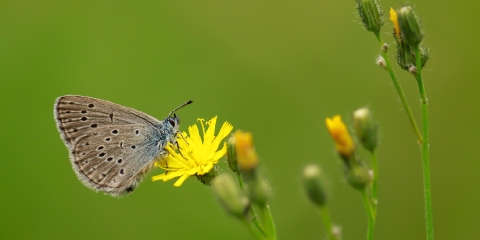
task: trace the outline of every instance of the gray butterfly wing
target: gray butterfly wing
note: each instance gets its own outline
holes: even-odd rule
[[[130,192],[136,187],[146,173],[153,165],[154,159],[164,154],[164,148],[167,142],[162,122],[142,112],[103,100],[81,96],[62,96],[55,101],[54,112],[58,130],[70,153],[70,160],[74,170],[80,180],[88,187],[97,191],[100,190],[112,195],[117,195]]]

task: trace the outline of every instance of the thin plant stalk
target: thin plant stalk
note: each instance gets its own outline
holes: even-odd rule
[[[256,226],[256,225],[253,224],[253,222],[248,220],[249,219],[245,219],[242,221],[254,238],[258,240],[266,240],[265,236],[262,234]]]
[[[418,84],[421,100],[422,107],[423,127],[423,137],[422,152],[423,172],[425,203],[426,226],[427,236],[427,240],[434,240],[433,230],[434,231],[433,225],[432,202],[431,193],[430,174],[429,151],[429,133],[428,110],[428,103],[425,90],[421,72],[422,67],[419,46],[415,46],[416,66],[416,79]]]
[[[364,188],[361,192],[367,215],[368,219],[367,239],[368,240],[372,240],[373,238],[374,229],[375,223],[375,218],[371,204],[371,202],[367,194],[366,188]]]
[[[260,206],[260,207],[262,214],[262,218],[264,223],[266,236],[268,240],[275,240],[277,239],[276,230],[272,214],[271,213],[270,208],[268,204],[264,204],[266,205]]]
[[[378,199],[377,196],[378,176],[378,167],[377,156],[375,151],[372,151],[371,155],[372,159],[372,167],[373,175],[371,192],[372,192],[371,196],[373,204],[374,215],[376,216],[377,210]]]
[[[265,236],[265,232],[261,223],[260,222],[258,217],[252,205],[251,207],[251,204],[248,210],[250,215],[252,219],[251,220],[255,225],[260,232]],[[244,181],[241,173],[239,172],[237,172],[237,177],[239,184],[240,187],[243,192],[244,189]]]
[[[423,139],[422,135],[418,127],[414,118],[410,107],[406,99],[405,95],[401,86],[397,79],[388,56],[387,52],[382,50],[381,53],[382,57],[385,59],[386,63],[386,67],[398,94],[405,110],[408,117],[410,123],[416,135],[419,145],[422,145]],[[383,47],[384,43],[381,37],[380,32],[375,32],[375,35],[381,47]]]
[[[321,206],[320,208],[323,220],[324,226],[326,230],[328,233],[329,240],[337,240],[337,239],[333,233],[332,230],[332,224],[330,214],[328,210],[329,209],[324,206]]]

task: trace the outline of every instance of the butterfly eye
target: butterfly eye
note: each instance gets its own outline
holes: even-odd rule
[[[168,122],[173,126],[177,125],[176,124],[174,120],[170,118],[169,117]]]

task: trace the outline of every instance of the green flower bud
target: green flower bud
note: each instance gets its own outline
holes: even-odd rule
[[[219,200],[221,204],[229,213],[238,218],[243,219],[245,218],[248,211],[249,206],[249,202],[247,198],[243,194],[239,187],[231,176],[227,174],[222,174],[212,180],[212,187],[216,196]]]
[[[234,172],[238,172],[237,158],[235,148],[235,137],[232,135],[227,142],[227,161],[230,169]]]
[[[319,206],[325,206],[327,199],[327,195],[324,184],[324,176],[320,167],[316,165],[309,165],[304,168],[303,173],[303,181],[304,187],[309,198],[313,203]]]
[[[371,181],[371,177],[369,171],[363,165],[359,164],[347,170],[346,174],[347,180],[352,187],[358,190],[363,190]]]
[[[259,177],[256,171],[253,172],[243,173],[245,183],[244,191],[250,202],[259,206],[264,206],[268,203],[267,202],[271,195],[271,190],[269,186],[265,180]]]
[[[370,110],[367,108],[361,108],[356,110],[353,115],[355,132],[363,147],[371,152],[375,150],[377,146],[378,138],[377,126],[372,117]]]
[[[379,32],[382,27],[384,23],[383,16],[383,12],[379,3],[379,0],[356,0],[357,2],[357,9],[360,17],[364,26],[367,30],[376,33],[374,32]]]
[[[254,172],[257,168],[259,164],[259,159],[257,154],[253,145],[253,138],[251,132],[245,132],[238,130],[234,133],[235,141],[235,154],[238,161],[237,162],[239,170],[243,172]]]
[[[402,41],[404,41],[407,45],[415,47],[423,40],[423,31],[421,27],[420,22],[412,7],[408,5],[402,7],[397,11],[398,19],[400,30],[402,37]]]

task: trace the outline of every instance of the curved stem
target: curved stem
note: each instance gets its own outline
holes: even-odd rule
[[[367,195],[366,190],[366,188],[365,187],[362,191],[361,189],[362,196],[364,203],[368,219],[368,225],[367,236],[367,240],[372,240],[373,238],[374,228],[375,222],[375,218],[371,204],[371,202]]]
[[[266,227],[266,235],[267,239],[271,240],[275,240],[277,239],[276,230],[273,218],[268,204],[263,205],[265,206],[260,206],[262,213],[262,219],[264,220],[264,224]]]
[[[393,71],[391,63],[388,56],[387,52],[382,50],[381,53],[383,58],[385,59],[386,63],[387,70],[392,80],[398,94],[405,110],[408,117],[411,125],[416,135],[418,143],[422,145],[423,138],[418,127],[414,118],[410,107],[407,101],[404,93],[402,88],[397,80],[395,73]],[[375,35],[381,47],[385,44],[384,43],[381,37],[380,32],[376,32]]]
[[[322,215],[324,226],[328,234],[329,240],[337,240],[337,239],[333,233],[332,224],[330,214],[328,210],[325,206],[321,206],[320,208]]]
[[[251,217],[251,220],[255,225],[260,232],[265,236],[265,232],[254,209],[252,205],[251,204],[248,210]],[[243,192],[244,189],[244,181],[241,173],[239,172],[237,172],[237,177],[239,184],[240,187]]]
[[[253,223],[247,219],[245,219],[242,221],[254,238],[258,240],[265,240],[265,239],[264,235],[260,232],[259,231]]]
[[[373,173],[372,186],[372,194],[371,198],[373,206],[374,214],[376,217],[378,202],[377,194],[378,176],[378,167],[377,156],[375,151],[372,151],[371,155],[372,159],[372,169]]]
[[[240,188],[243,192],[244,188],[244,182],[242,174],[239,172],[235,173],[237,174],[237,178],[239,183]]]
[[[416,67],[417,68],[416,79],[418,84],[421,100],[422,107],[423,125],[423,140],[422,149],[423,171],[425,205],[426,225],[427,236],[427,240],[434,240],[433,229],[434,231],[433,224],[432,203],[431,192],[430,175],[429,152],[429,133],[428,110],[428,103],[425,90],[421,72],[421,56],[418,44],[416,47],[415,45]]]

